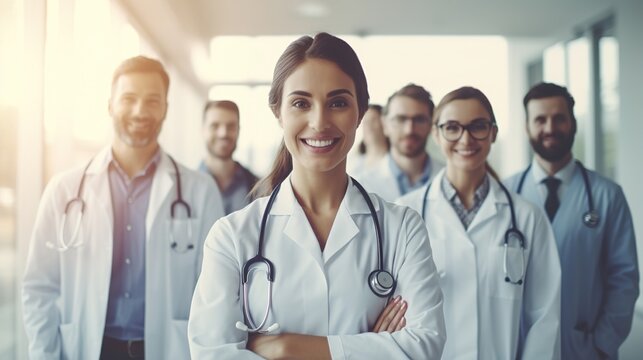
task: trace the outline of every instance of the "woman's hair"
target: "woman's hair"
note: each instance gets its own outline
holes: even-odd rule
[[[446,94],[441,100],[435,109],[433,117],[433,122],[437,125],[439,118],[444,107],[449,103],[456,100],[466,100],[471,99],[478,100],[485,110],[489,113],[491,122],[497,126],[496,120],[491,103],[483,92],[476,88],[468,86],[464,86],[454,90]]]
[[[276,117],[280,117],[280,109],[282,102],[284,85],[288,77],[307,59],[321,59],[329,61],[335,64],[354,81],[359,118],[362,118],[368,107],[369,96],[366,77],[360,62],[355,52],[346,42],[335,36],[322,32],[313,37],[303,36],[291,43],[282,54],[278,60],[275,67],[269,97],[269,106]],[[253,189],[252,194],[255,198],[267,195],[288,176],[292,169],[292,158],[282,139],[275,162],[269,175],[259,181]]]
[[[464,86],[454,90],[446,94],[435,108],[433,119],[434,124],[437,125],[443,108],[449,103],[456,100],[467,100],[472,99],[477,100],[488,113],[493,126],[498,127],[491,103],[483,92],[476,88],[468,86]],[[486,162],[486,168],[488,173],[497,180],[500,181],[499,177],[493,168]]]
[[[381,105],[377,104],[369,104],[368,109],[369,110],[373,110],[375,111],[381,116],[383,112],[383,108]],[[358,153],[362,155],[366,154],[367,150],[366,143],[362,140],[358,145]],[[385,137],[386,145],[388,150],[390,147],[390,142],[388,138],[389,137]]]

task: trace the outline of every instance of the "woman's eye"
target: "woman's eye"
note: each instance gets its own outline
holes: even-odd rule
[[[455,132],[459,131],[459,125],[453,124],[447,124],[445,127],[446,130],[450,132]]]
[[[348,102],[343,99],[335,99],[337,100],[333,100],[330,105],[331,108],[342,108],[348,106]]]
[[[306,108],[308,107],[308,103],[306,101],[302,100],[295,100],[294,102],[293,100],[292,106],[296,108]]]

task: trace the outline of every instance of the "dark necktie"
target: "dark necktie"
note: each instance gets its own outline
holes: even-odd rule
[[[559,186],[562,180],[552,177],[547,178],[542,181],[547,187],[548,192],[547,197],[545,203],[545,209],[551,223],[558,209],[560,204],[557,192]]]

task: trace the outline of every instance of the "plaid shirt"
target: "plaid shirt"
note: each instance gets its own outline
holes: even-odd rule
[[[474,202],[471,209],[466,209],[459,198],[456,190],[448,180],[446,176],[442,176],[441,189],[446,199],[448,199],[453,208],[461,221],[466,230],[467,230],[488,194],[490,189],[490,184],[488,175],[486,175],[481,185],[476,190],[474,196]]]

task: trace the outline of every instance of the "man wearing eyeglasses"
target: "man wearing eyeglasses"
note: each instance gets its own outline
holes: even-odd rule
[[[372,169],[363,173],[359,180],[368,191],[375,192],[387,201],[393,201],[405,194],[424,185],[444,166],[430,157],[426,149],[427,142],[432,126],[432,118],[435,105],[432,100],[431,94],[421,86],[413,84],[408,84],[390,96],[383,113],[385,135],[389,138],[391,145],[390,153],[386,156]]]

